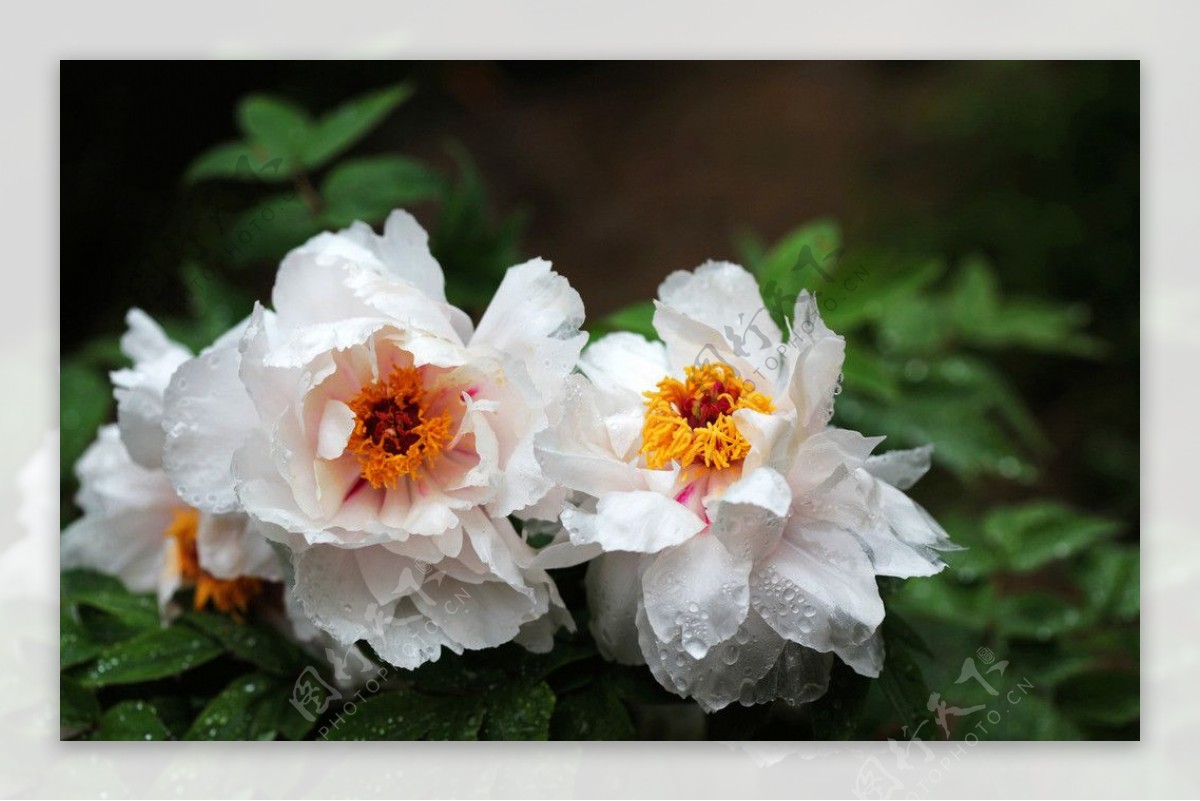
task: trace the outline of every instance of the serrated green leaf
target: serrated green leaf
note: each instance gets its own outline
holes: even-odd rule
[[[279,700],[288,698],[286,687],[265,674],[253,673],[235,679],[205,707],[192,723],[184,737],[185,740],[273,740],[277,731]]]
[[[551,735],[554,740],[626,740],[635,738],[635,731],[627,709],[616,691],[608,681],[601,679],[590,683],[580,690],[562,695],[557,700],[551,722]]]
[[[309,169],[317,169],[353,145],[373,129],[412,94],[412,87],[405,83],[372,92],[353,99],[324,115],[310,132],[303,153],[303,165]]]
[[[383,220],[392,210],[439,196],[444,190],[444,180],[438,172],[418,161],[397,156],[379,156],[348,161],[333,168],[323,184],[322,195],[325,202],[324,219],[329,227],[344,227],[357,220],[373,223]]]
[[[149,702],[137,700],[119,702],[105,712],[98,728],[90,739],[113,741],[148,741],[173,739],[169,730],[159,717],[156,708]]]
[[[295,175],[303,166],[302,157],[312,140],[314,129],[311,117],[303,108],[285,99],[264,95],[249,95],[240,102],[237,109],[237,121],[250,143],[261,147],[268,159],[283,158],[280,172],[288,176]]]
[[[486,710],[480,735],[481,739],[494,740],[547,740],[549,736],[549,726],[556,699],[551,688],[543,682],[530,686],[522,685],[498,687],[485,697]]]
[[[988,514],[983,523],[984,535],[1004,554],[1009,568],[1019,572],[1028,572],[1039,568],[1052,561],[1064,559],[1088,549],[1100,541],[1116,534],[1120,527],[1115,521],[1079,512],[1054,501],[1039,501],[1018,506],[999,509]]]
[[[267,672],[289,677],[293,677],[303,670],[306,658],[300,648],[286,639],[276,630],[251,622],[239,623],[224,615],[205,612],[188,612],[182,616],[181,623],[196,628],[221,644],[236,658],[254,665]]]
[[[150,594],[132,594],[117,578],[85,570],[68,570],[60,575],[60,592],[64,603],[86,605],[109,613],[125,624],[135,629],[151,629],[160,626],[160,618],[157,602]]]
[[[189,627],[177,626],[169,628],[146,631],[129,640],[107,647],[80,677],[84,687],[99,687],[120,684],[138,683],[173,676],[194,668],[219,656],[224,651],[219,644],[207,636]]]
[[[60,676],[60,727],[65,730],[77,730],[90,728],[98,722],[101,716],[101,709],[93,693],[68,676]]]

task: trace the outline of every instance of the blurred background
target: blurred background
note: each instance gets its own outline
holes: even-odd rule
[[[524,257],[545,256],[582,294],[594,332],[624,328],[649,333],[646,301],[668,273],[714,259],[736,260],[757,271],[777,318],[802,286],[818,292],[828,323],[851,340],[836,422],[888,438],[884,448],[934,442],[937,466],[912,492],[968,550],[948,557],[952,569],[935,578],[885,586],[889,608],[889,671],[868,689],[841,688],[829,697],[860,710],[850,729],[830,728],[823,710],[731,709],[703,721],[709,737],[962,737],[968,718],[937,718],[931,691],[962,709],[1003,707],[990,739],[1137,738],[1139,721],[1139,66],[1137,62],[207,63],[63,63],[61,89],[62,521],[73,518],[71,465],[112,411],[105,371],[122,363],[116,344],[129,306],[142,306],[192,347],[201,347],[268,296],[274,267],[285,251],[316,232],[361,218],[378,225],[391,207],[409,207],[429,229],[453,300],[478,315],[506,267]],[[338,140],[323,157],[292,170],[263,119],[263,95],[318,118],[358,97],[374,123]],[[1014,707],[990,692],[1025,679],[1029,702]],[[634,710],[639,736],[670,736],[644,708]],[[969,661],[988,681],[962,680]]]

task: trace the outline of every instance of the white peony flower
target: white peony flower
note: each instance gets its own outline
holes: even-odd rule
[[[794,327],[787,340],[765,311],[755,279],[739,265],[710,262],[694,272],[675,272],[661,285],[653,323],[662,343],[627,333],[610,334],[587,348],[568,388],[563,420],[539,438],[538,453],[547,475],[584,499],[562,513],[562,522],[575,544],[599,546],[605,553],[590,566],[587,580],[594,635],[604,656],[628,664],[647,663],[660,684],[712,711],[738,700],[745,705],[781,698],[796,704],[824,694],[834,654],[863,675],[878,676],[884,656],[879,627],[884,615],[875,576],[930,576],[945,567],[934,551],[953,547],[940,527],[902,492],[928,470],[931,448],[868,456],[881,439],[827,426],[840,379],[845,341],[826,328],[807,292],[796,301]]]
[[[511,268],[476,330],[463,312],[445,302],[442,270],[430,253],[425,232],[409,214],[395,211],[379,236],[361,222],[339,233],[319,235],[284,258],[273,289],[273,312],[257,306],[243,336],[182,365],[167,390],[164,465],[181,497],[214,514],[242,507],[293,553],[296,597],[313,623],[347,646],[365,638],[382,658],[400,667],[414,667],[448,649],[457,653],[513,641],[548,650],[554,629],[571,622],[545,569],[563,556],[562,547],[535,554],[507,520],[513,514],[555,517],[562,503],[534,457],[534,437],[552,422],[563,386],[583,346],[583,306],[576,292],[541,259]]]
[[[118,577],[132,592],[156,592],[164,618],[178,613],[171,599],[179,587],[193,587],[195,608],[212,607],[239,617],[262,591],[264,582],[281,582],[282,572],[278,557],[250,519],[238,513],[209,514],[181,501],[161,468],[163,392],[176,368],[191,356],[186,348],[168,339],[160,327],[145,313],[135,308],[126,316],[129,329],[122,339],[122,350],[134,361],[133,367],[113,372],[119,424],[104,426],[75,467],[81,486],[76,499],[84,515],[62,532],[60,565],[63,569],[86,568]]]

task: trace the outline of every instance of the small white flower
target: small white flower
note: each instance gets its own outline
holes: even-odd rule
[[[928,470],[930,448],[868,456],[881,439],[828,427],[844,354],[844,339],[826,329],[809,294],[799,296],[788,340],[766,313],[754,277],[733,263],[708,263],[694,272],[675,272],[661,285],[653,323],[662,343],[624,332],[606,336],[587,348],[569,385],[562,422],[539,438],[539,456],[549,476],[584,499],[561,515],[572,542],[604,550],[587,574],[593,633],[606,657],[629,664],[647,663],[662,685],[712,711],[737,700],[746,705],[781,698],[798,704],[825,693],[833,654],[864,675],[878,676],[884,655],[878,629],[884,615],[875,576],[928,576],[945,567],[934,551],[953,547],[940,527],[902,492]]]
[[[476,330],[464,313],[446,302],[441,269],[430,253],[426,234],[409,214],[394,211],[380,236],[360,222],[337,234],[321,234],[285,257],[272,292],[273,312],[257,306],[243,336],[182,365],[166,393],[165,467],[181,497],[214,514],[242,507],[293,553],[296,596],[311,620],[346,646],[364,638],[387,662],[408,668],[437,657],[443,647],[456,652],[495,646],[515,639],[531,647],[549,648],[554,628],[571,622],[544,567],[550,563],[526,544],[507,519],[510,514],[555,516],[562,503],[534,457],[534,437],[547,427],[586,336],[579,332],[584,310],[576,292],[541,259],[510,269]]]
[[[86,568],[118,577],[132,592],[156,592],[165,618],[178,612],[171,600],[181,585],[194,586],[197,609],[210,603],[219,611],[241,615],[266,581],[281,582],[282,573],[278,558],[253,521],[238,513],[210,514],[193,508],[180,499],[161,468],[163,392],[176,368],[191,355],[186,348],[168,339],[160,327],[146,314],[134,308],[127,316],[129,330],[122,339],[122,350],[134,361],[133,367],[113,372],[119,424],[104,426],[75,467],[81,485],[76,499],[84,514],[62,533],[60,565],[63,569]]]

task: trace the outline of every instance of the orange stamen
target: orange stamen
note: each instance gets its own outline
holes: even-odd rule
[[[355,426],[346,448],[358,457],[361,467],[361,475],[375,488],[394,488],[402,477],[419,478],[422,471],[439,455],[450,438],[451,416],[449,412],[433,415],[428,410],[420,371],[416,368],[396,366],[386,379],[363,388],[348,405],[356,415]]]
[[[676,460],[685,469],[699,460],[708,468],[725,469],[743,459],[750,450],[750,444],[737,429],[732,414],[739,409],[752,409],[766,414],[775,411],[771,398],[754,390],[752,382],[741,378],[729,365],[720,362],[686,367],[684,382],[668,376],[658,383],[657,391],[644,393],[647,398],[640,453],[645,454],[647,467],[659,469]]]

